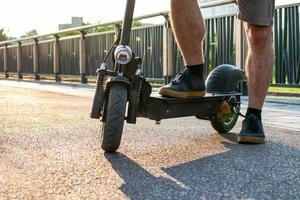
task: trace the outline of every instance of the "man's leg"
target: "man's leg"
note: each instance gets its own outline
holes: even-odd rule
[[[263,143],[265,138],[261,117],[261,114],[264,102],[271,79],[274,56],[272,46],[272,28],[275,5],[275,0],[237,0],[239,11],[238,16],[240,20],[244,21],[244,27],[246,31],[248,46],[248,54],[245,67],[248,84],[249,102],[248,108],[245,119],[243,120],[242,129],[238,137],[238,143]]]
[[[198,5],[197,0],[171,0],[171,18],[172,26],[177,43],[180,49],[184,59],[185,64],[185,68],[183,72],[174,79],[171,84],[160,88],[160,94],[162,95],[176,97],[201,96],[205,96],[205,86],[203,78],[203,65],[204,61],[203,48],[203,42],[205,34],[205,27],[202,15],[200,9]]]
[[[238,143],[263,143],[265,138],[261,120],[261,113],[269,85],[271,81],[274,56],[272,46],[272,26],[264,26],[254,25],[249,23],[245,23],[244,26],[245,27],[248,45],[248,53],[246,63],[246,73],[248,84],[249,101],[247,113],[246,118],[243,123],[243,127],[241,132],[238,138]]]
[[[171,0],[171,20],[172,26],[177,43],[180,49],[184,59],[185,65],[189,66],[190,65],[194,65],[203,64],[204,60],[203,51],[203,42],[205,34],[205,27],[202,15],[198,5],[197,0]]]
[[[260,110],[262,110],[263,105],[267,94],[267,91],[271,81],[272,75],[273,62],[274,58],[272,46],[272,27],[268,26],[262,26],[252,25],[246,22],[245,27],[247,38],[249,48],[246,63],[246,71],[248,83],[249,103],[248,107]]]

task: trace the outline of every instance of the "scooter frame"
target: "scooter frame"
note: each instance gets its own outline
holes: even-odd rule
[[[229,91],[218,93],[212,93],[208,94],[204,97],[179,98],[163,97],[157,94],[151,94],[152,90],[151,86],[142,75],[142,59],[134,56],[134,54],[128,46],[130,41],[130,35],[132,26],[135,0],[127,0],[126,8],[122,26],[117,38],[112,47],[100,66],[97,70],[97,85],[91,114],[91,118],[97,119],[101,119],[102,127],[102,148],[107,152],[115,152],[119,147],[122,134],[124,120],[135,125],[137,117],[145,117],[159,122],[163,119],[192,116],[195,116],[200,119],[210,120],[214,129],[221,133],[229,132],[234,126],[239,115],[240,107],[241,85],[240,83],[241,79],[237,79]],[[112,53],[114,68],[110,71],[106,61]],[[111,105],[112,101],[115,104],[121,101],[121,105]],[[117,94],[115,88],[119,88],[120,94]],[[120,110],[112,110],[115,106]],[[113,98],[120,98],[116,102]],[[120,97],[121,93],[124,97]]]

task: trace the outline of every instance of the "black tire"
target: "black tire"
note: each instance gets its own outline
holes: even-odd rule
[[[212,126],[218,133],[223,134],[227,133],[233,129],[236,124],[237,120],[238,120],[240,107],[239,97],[235,97],[231,97],[231,101],[232,101],[232,98],[234,99],[234,102],[230,102],[229,100],[228,102],[230,106],[230,111],[228,114],[224,114],[220,112],[217,113],[217,115],[211,117],[210,121]]]
[[[104,114],[105,119],[103,123],[102,124],[101,130],[102,140],[102,148],[105,152],[110,153],[114,152],[119,148],[121,140],[124,123],[126,109],[127,97],[127,88],[123,85],[112,85],[109,90],[108,97],[105,101],[104,105],[105,109]]]

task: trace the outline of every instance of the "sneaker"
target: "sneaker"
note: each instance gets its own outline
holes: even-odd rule
[[[205,96],[205,84],[204,80],[199,77],[195,75],[190,73],[189,69],[185,68],[183,71],[176,75],[176,77],[172,80],[170,84],[164,86],[159,89],[159,93],[163,96],[176,97],[182,98],[187,97],[201,97]]]
[[[244,119],[242,123],[242,129],[239,135],[238,136],[238,143],[245,143],[260,144],[264,143],[265,137],[262,123],[255,115],[251,114]]]

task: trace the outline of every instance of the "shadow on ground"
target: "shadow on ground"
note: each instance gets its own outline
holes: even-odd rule
[[[254,199],[296,199],[300,197],[300,150],[280,143],[276,143],[268,141],[265,145],[239,145],[235,143],[227,142],[223,142],[223,145],[229,150],[224,153],[202,158],[186,163],[169,168],[160,169],[172,178],[154,176],[134,161],[124,155],[119,153],[113,154],[105,154],[106,159],[109,161],[114,169],[125,182],[120,189],[129,199],[229,199],[243,199],[247,198]],[[236,141],[236,134],[229,134],[225,136],[232,141]]]

